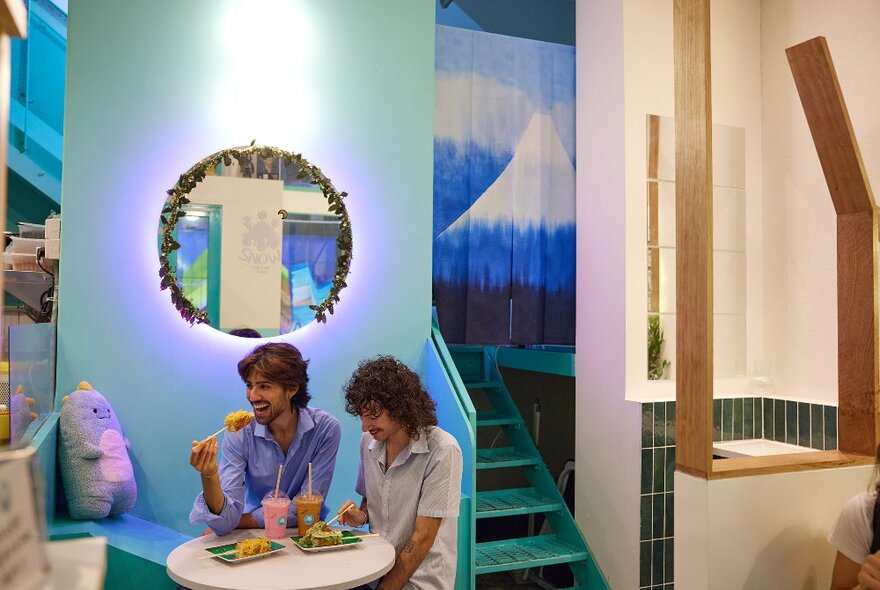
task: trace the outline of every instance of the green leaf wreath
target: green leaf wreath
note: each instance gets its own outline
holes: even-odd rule
[[[347,196],[346,192],[338,192],[331,182],[320,170],[301,155],[274,147],[255,145],[221,150],[199,161],[180,177],[175,186],[167,191],[168,198],[159,218],[163,226],[163,236],[160,252],[160,290],[170,289],[172,302],[184,320],[190,323],[209,323],[206,311],[198,308],[188,299],[179,285],[169,260],[169,255],[182,246],[172,237],[178,220],[185,214],[181,209],[191,201],[187,196],[207,175],[207,170],[214,169],[220,162],[229,167],[234,159],[243,165],[255,155],[262,159],[279,158],[288,166],[295,164],[299,169],[296,179],[310,178],[310,183],[319,187],[327,200],[329,211],[338,217],[340,225],[336,242],[337,250],[336,270],[331,288],[325,300],[317,305],[310,305],[318,322],[326,322],[326,313],[333,314],[335,304],[340,301],[339,293],[346,285],[345,280],[349,272],[352,255],[352,237],[350,221],[343,199]],[[286,211],[278,212],[286,217]]]

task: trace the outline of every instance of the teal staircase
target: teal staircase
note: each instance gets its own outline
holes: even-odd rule
[[[492,445],[476,448],[474,465],[475,491],[475,521],[520,515],[544,515],[545,525],[536,535],[473,544],[473,575],[534,568],[556,564],[566,564],[571,570],[577,588],[603,588],[607,587],[572,516],[530,435],[522,417],[508,391],[497,368],[495,347],[451,346],[448,352],[476,410],[477,441],[495,436]],[[520,470],[529,486],[479,492],[481,475],[485,478],[490,470],[513,469]],[[498,446],[494,444],[503,434],[505,441]],[[488,430],[489,436],[480,436]]]
[[[18,220],[40,222],[44,219],[49,207],[57,209],[60,202],[64,105],[67,43],[67,14],[50,0],[28,0],[27,38],[12,39],[10,45],[9,147],[7,161],[13,180],[23,186],[11,185],[10,190],[10,203],[24,214],[35,213],[36,204],[29,206],[16,201],[36,199],[47,209],[41,217],[29,215]]]

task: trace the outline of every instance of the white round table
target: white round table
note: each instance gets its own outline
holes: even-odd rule
[[[193,539],[175,548],[166,559],[166,572],[176,582],[193,590],[345,590],[376,580],[390,570],[395,560],[395,548],[381,537],[365,537],[361,543],[335,550],[305,553],[288,537],[274,541],[285,545],[284,549],[267,556],[238,563],[230,563],[220,559],[198,559],[210,554],[204,549],[262,535],[262,529],[235,530],[222,538],[212,534]],[[296,535],[296,529],[287,529],[291,535]]]

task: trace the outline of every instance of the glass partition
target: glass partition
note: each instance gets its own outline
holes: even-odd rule
[[[39,428],[54,409],[56,324],[50,323],[11,326],[9,330],[9,431],[10,443],[14,444],[31,440]]]

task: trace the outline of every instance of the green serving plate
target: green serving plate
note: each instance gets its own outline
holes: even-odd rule
[[[301,542],[302,537],[300,536],[291,537],[291,540],[301,549],[306,552],[318,552],[341,549],[351,547],[362,542],[362,538],[359,536],[347,530],[342,532],[342,543],[338,545],[332,545],[317,547],[307,547],[302,545]]]
[[[236,543],[232,543],[206,548],[205,551],[209,552],[215,557],[223,560],[227,562],[236,563],[270,555],[284,548],[286,546],[271,540],[271,550],[267,552],[262,553],[245,557],[236,558],[234,552]]]

